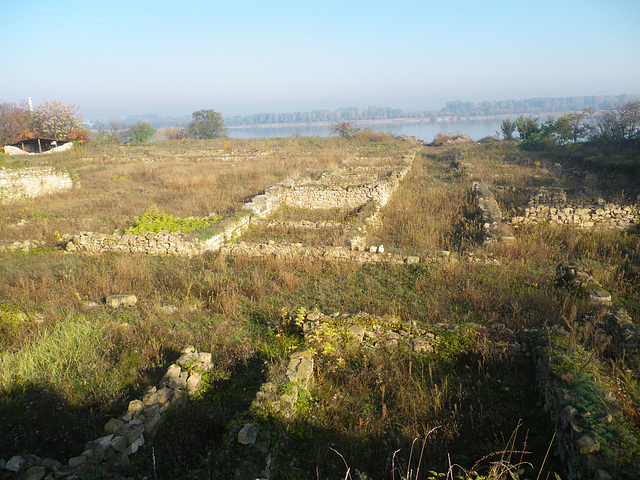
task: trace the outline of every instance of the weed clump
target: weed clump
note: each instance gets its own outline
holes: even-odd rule
[[[178,218],[162,210],[154,204],[150,206],[146,212],[141,216],[134,216],[134,225],[124,231],[128,234],[139,234],[149,232],[158,232],[163,231],[189,233],[193,231],[205,228],[220,221],[220,217],[216,215],[205,218],[190,217],[184,218]]]

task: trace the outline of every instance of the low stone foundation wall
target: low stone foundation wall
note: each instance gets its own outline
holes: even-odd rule
[[[220,251],[222,255],[258,258],[274,258],[286,260],[292,260],[298,258],[308,258],[328,260],[344,260],[359,263],[378,263],[411,264],[420,262],[420,257],[414,256],[405,256],[381,251],[379,247],[373,247],[368,251],[359,251],[344,247],[314,246],[306,246],[300,243],[292,244],[281,244],[269,243],[255,244],[240,242],[223,245]]]
[[[625,436],[632,434],[625,425],[624,416],[612,393],[605,387],[597,382],[598,361],[590,354],[577,345],[570,346],[569,333],[560,328],[547,334],[546,345],[536,348],[537,370],[538,380],[545,407],[554,423],[559,452],[567,468],[570,480],[614,480],[637,479],[637,466],[629,463],[621,464],[620,456],[625,450],[623,443],[628,441]]]
[[[52,167],[28,167],[30,168],[12,169],[8,169],[4,168],[0,169],[0,202],[8,202],[55,193],[72,189],[75,185],[69,173],[60,171]]]
[[[98,254],[107,252],[140,253],[155,255],[193,255],[202,253],[203,246],[188,239],[186,235],[178,232],[174,233],[164,231],[157,233],[150,232],[143,234],[105,234],[89,232],[82,232],[73,236],[69,235],[62,238],[67,242],[65,247],[68,252],[80,252]]]
[[[499,240],[506,241],[515,240],[508,227],[502,223],[502,213],[496,200],[491,190],[488,185],[478,182],[472,182],[472,190],[476,198],[482,218],[484,237],[486,243]]]
[[[533,224],[548,222],[564,225],[573,225],[584,228],[612,228],[626,230],[640,223],[640,205],[629,205],[623,206],[610,203],[602,205],[534,205],[525,208],[523,216],[516,216],[511,219],[512,225]]]
[[[603,198],[588,198],[583,191],[572,197],[568,196],[566,191],[560,188],[542,187],[530,194],[522,215],[515,216],[511,219],[511,223],[516,226],[524,224],[533,224],[548,222],[564,225],[573,225],[583,228],[606,228],[626,230],[640,223],[640,204],[621,205],[605,201]]]
[[[640,471],[640,457],[632,458],[630,452],[638,452],[640,448],[634,428],[624,414],[620,398],[615,395],[617,379],[611,377],[601,365],[593,348],[611,359],[637,357],[640,352],[640,326],[635,325],[624,308],[608,308],[603,316],[591,314],[580,320],[568,320],[566,328],[557,326],[539,333],[534,351],[536,356],[538,383],[548,412],[555,425],[559,453],[568,469],[569,480],[590,480],[637,479]],[[611,296],[592,276],[587,268],[573,264],[558,266],[557,284],[562,287],[576,290],[580,293],[588,296],[589,303],[598,308],[612,306]],[[591,344],[588,350],[583,343]],[[577,339],[586,336],[581,342]]]
[[[404,157],[405,166],[393,168],[387,176],[378,178],[369,174],[367,182],[361,183],[363,178],[359,175],[354,178],[350,173],[352,169],[347,168],[328,174],[324,174],[319,181],[315,182],[308,181],[300,183],[291,180],[287,180],[266,190],[264,194],[258,195],[242,207],[260,218],[265,218],[282,205],[304,209],[355,209],[371,201],[381,206],[385,206],[390,197],[411,168],[415,156],[415,152]]]
[[[298,221],[269,221],[266,225],[267,228],[284,228],[297,229],[310,230],[333,229],[353,230],[358,232],[358,229],[351,225],[338,222],[324,221],[316,222],[304,220]]]
[[[410,169],[416,152],[403,158],[405,165],[393,168],[386,177],[365,185],[340,185],[297,183],[293,180],[287,180],[267,189],[264,194],[258,195],[242,207],[243,213],[235,217],[228,218],[210,228],[216,232],[206,240],[200,241],[184,234],[164,232],[133,235],[85,232],[65,237],[67,252],[105,253],[109,251],[129,253],[142,253],[154,255],[194,255],[209,251],[217,251],[230,241],[238,239],[254,223],[265,219],[283,205],[307,209],[324,208],[357,208],[371,201],[375,204],[375,212],[364,220],[366,225],[375,225],[379,220],[380,211]],[[364,234],[355,234],[350,243],[353,249],[363,249]],[[331,253],[319,252],[320,256],[335,258],[345,257],[339,251]],[[340,177],[341,172],[333,172],[329,177]]]
[[[345,209],[354,209],[372,201],[384,206],[397,186],[390,182],[357,186],[309,185],[302,185],[283,192],[282,203],[290,207],[308,209],[330,209],[334,208]]]
[[[564,265],[560,264],[557,268],[558,277],[557,278],[558,283],[581,290],[588,298],[590,304],[608,306],[612,305],[612,299],[611,294],[602,287],[591,275],[586,268],[573,264]]]
[[[0,467],[0,477],[4,479],[16,478],[23,479],[40,480],[44,478],[107,478],[101,476],[113,472],[123,474],[130,467],[130,456],[155,437],[170,408],[183,405],[189,396],[198,390],[203,374],[212,369],[212,354],[197,352],[191,345],[182,349],[180,358],[169,367],[158,387],[150,387],[140,399],[132,400],[125,412],[117,418],[110,419],[104,426],[105,435],[87,442],[81,455],[70,458],[66,465],[51,459],[41,459],[33,455],[16,455]]]

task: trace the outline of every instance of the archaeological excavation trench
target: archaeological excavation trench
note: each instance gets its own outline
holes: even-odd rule
[[[349,460],[350,449],[371,449],[370,467],[384,471],[394,451],[382,431],[358,439],[311,426],[315,408],[322,404],[327,411],[350,400],[339,392],[371,374],[371,385],[363,380],[364,402],[351,405],[361,425],[368,416],[385,416],[397,393],[385,390],[383,379],[373,380],[374,364],[387,357],[408,359],[407,378],[446,397],[447,390],[485,390],[513,407],[512,414],[521,416],[542,459],[552,430],[557,458],[549,464],[562,469],[568,478],[638,478],[629,463],[618,464],[633,431],[625,427],[624,414],[614,393],[601,381],[603,374],[598,359],[573,341],[578,326],[518,329],[498,324],[483,325],[469,320],[456,325],[425,325],[388,316],[302,309],[282,315],[283,323],[273,334],[284,338],[287,331],[299,340],[281,361],[258,356],[226,378],[217,380],[211,354],[187,345],[139,398],[130,398],[126,409],[104,423],[104,431],[77,448],[74,456],[53,460],[18,451],[0,454],[3,477],[60,478],[88,475],[125,475],[132,470],[170,479],[169,471],[181,470],[185,478],[210,478],[211,470],[220,469],[235,478],[281,478],[279,471],[286,463],[294,473],[314,475],[313,466],[296,464],[293,452],[310,463],[315,439],[336,435],[339,453]],[[417,152],[412,150],[398,164],[363,167],[350,162],[313,180],[287,180],[274,185],[244,205],[238,215],[223,220],[203,237],[172,232],[133,235],[84,232],[66,236],[61,244],[69,254],[110,255],[114,253],[194,257],[213,253],[231,261],[274,260],[286,265],[297,260],[352,263],[373,268],[386,265],[399,269],[458,269],[478,262],[500,271],[500,250],[518,242],[519,229],[549,222],[583,229],[598,228],[629,229],[640,222],[638,205],[621,205],[557,188],[530,188],[524,193],[513,188],[469,181],[482,231],[483,253],[425,252],[422,256],[394,253],[390,245],[368,244],[367,235],[381,223],[386,205],[411,171]],[[626,311],[615,304],[615,297],[598,282],[588,267],[571,263],[559,265],[555,277],[547,280],[569,302],[578,297],[604,312],[590,321],[610,356],[637,356],[640,345],[640,331]],[[497,428],[503,421],[488,411],[495,406],[468,394],[447,407],[467,411],[442,422],[454,429],[474,431],[473,421]],[[326,455],[317,458],[328,478],[345,477],[340,457],[331,462]],[[451,371],[451,376],[434,380],[425,373],[436,357]],[[196,419],[192,415],[205,415],[208,404],[225,405],[228,417]],[[513,197],[526,199],[511,216],[502,213]],[[244,401],[232,407],[221,396],[233,397],[242,388]],[[196,467],[188,465],[188,456],[199,458]],[[111,306],[113,313],[136,306]],[[194,442],[179,441],[179,435],[193,436]],[[425,466],[442,471],[444,464],[433,463]],[[428,445],[435,456],[442,444]],[[480,436],[474,439],[480,446],[485,439]],[[462,447],[452,439],[450,447]],[[425,370],[415,377],[419,365]]]

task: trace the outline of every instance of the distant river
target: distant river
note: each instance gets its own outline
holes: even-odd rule
[[[500,128],[500,124],[503,118],[494,119],[468,119],[417,121],[406,120],[365,122],[354,122],[354,127],[387,132],[397,135],[404,134],[410,136],[415,136],[424,141],[431,142],[438,133],[457,134],[465,134],[475,141],[496,133]],[[272,125],[229,127],[228,131],[231,138],[276,138],[296,136],[313,136],[324,137],[329,136],[331,124],[282,125]]]

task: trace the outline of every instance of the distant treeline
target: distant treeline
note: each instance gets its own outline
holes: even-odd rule
[[[406,118],[426,118],[446,116],[467,116],[546,113],[580,111],[587,108],[598,110],[604,110],[612,107],[638,98],[639,95],[625,95],[587,96],[556,98],[549,97],[518,100],[484,101],[480,103],[459,101],[450,101],[441,109],[437,111],[408,112],[387,107],[373,107],[363,108],[353,107],[341,108],[337,110],[316,110],[309,112],[277,113],[263,113],[246,116],[236,116],[225,119],[225,126],[235,126],[261,124],[305,123],[355,121]]]
[[[403,118],[409,115],[400,109],[394,109],[386,107],[369,107],[365,108],[353,107],[347,107],[336,110],[316,110],[309,112],[277,113],[263,113],[246,116],[236,116],[229,118],[225,118],[225,125],[230,126],[235,126],[257,124],[309,123],[326,122],[333,122]]]
[[[457,101],[450,101],[440,111],[440,115],[462,115],[466,116],[477,115],[527,114],[580,111],[587,108],[598,110],[605,110],[620,104],[637,99],[638,95],[626,95],[590,96],[555,98],[547,97],[522,100],[486,101],[480,103]]]
[[[620,104],[640,98],[640,95],[625,95],[587,96],[556,98],[549,97],[514,100],[484,101],[479,103],[466,101],[450,101],[441,110],[431,111],[407,112],[400,109],[385,107],[348,107],[335,110],[315,110],[308,112],[276,113],[262,113],[245,116],[224,117],[224,123],[226,127],[249,125],[331,122],[354,122],[368,120],[379,120],[405,118],[429,118],[447,116],[468,116],[522,114],[532,114],[562,112],[580,111],[586,108],[597,110],[604,110]],[[155,114],[129,116],[122,123],[129,125],[139,122],[144,122],[156,128],[171,126],[184,127],[192,120],[190,115],[171,117],[166,117]]]

